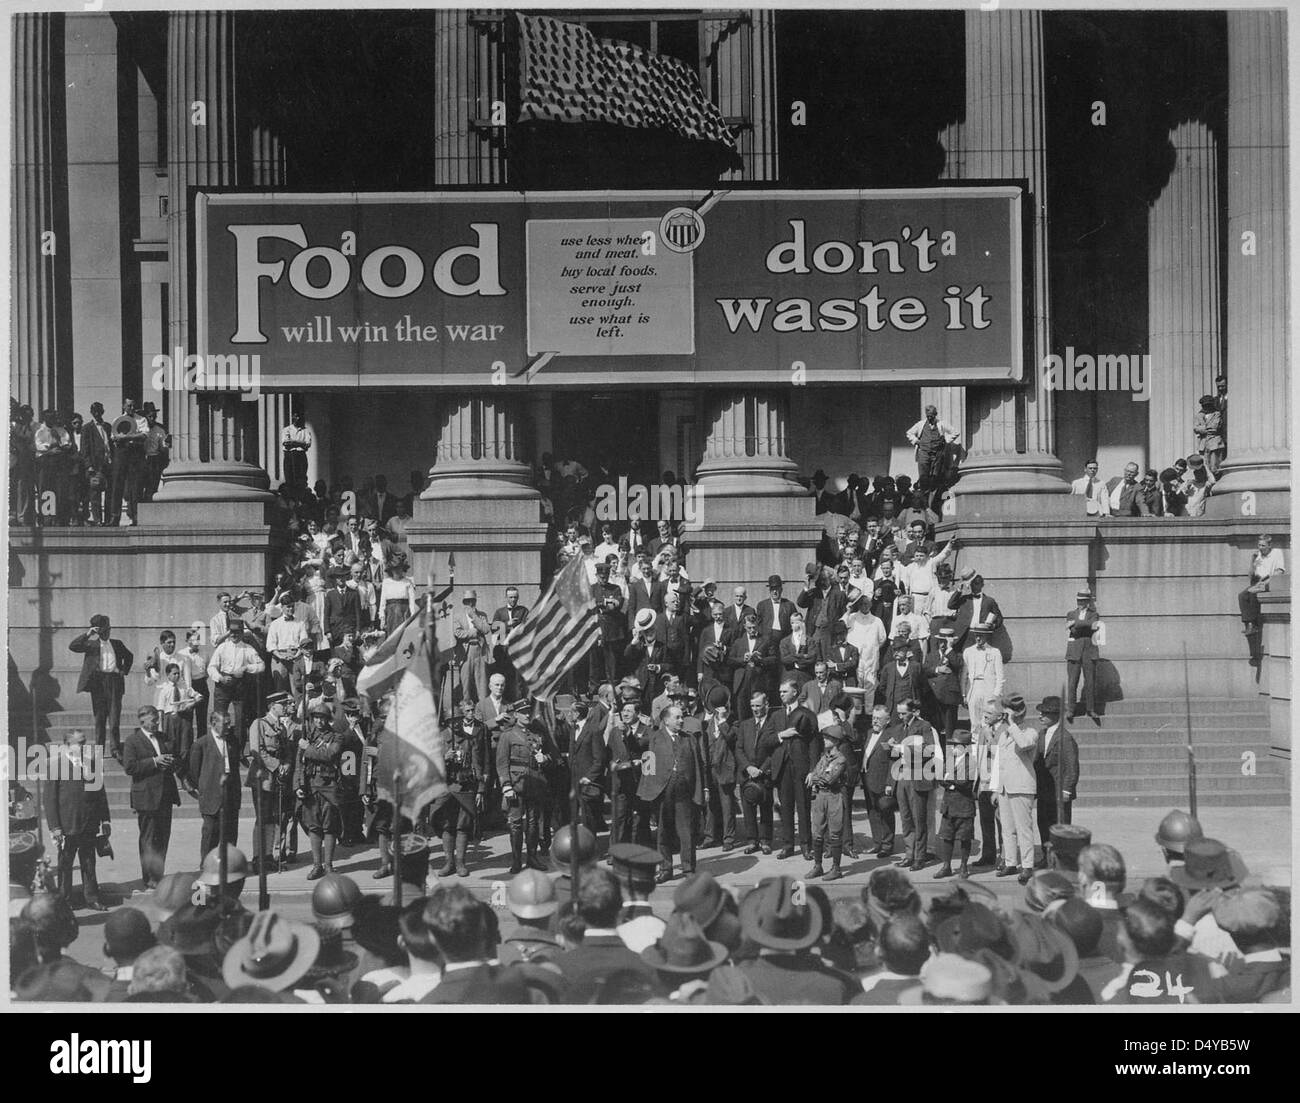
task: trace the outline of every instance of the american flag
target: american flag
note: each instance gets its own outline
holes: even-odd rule
[[[560,572],[544,596],[507,638],[506,646],[512,662],[535,697],[546,697],[552,692],[562,676],[570,670],[593,645],[599,636],[599,621],[596,605],[591,593],[585,564],[581,557],[575,557]]]
[[[521,103],[520,122],[531,120],[604,123],[636,128],[667,129],[688,139],[721,143],[735,152],[738,138],[727,126],[716,106],[705,97],[697,75],[688,65],[675,58],[654,54],[625,42],[600,40],[584,27],[551,18],[518,15]]]

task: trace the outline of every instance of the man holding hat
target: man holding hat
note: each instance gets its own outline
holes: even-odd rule
[[[740,920],[745,937],[759,948],[757,956],[745,960],[738,965],[758,995],[773,1004],[794,1005],[843,1006],[862,989],[855,978],[828,965],[812,949],[821,939],[824,923],[822,910],[810,901],[796,903],[795,881],[788,877],[765,878],[741,903]]]
[[[658,847],[662,865],[656,880],[662,884],[673,877],[673,849],[680,849],[683,873],[694,873],[696,861],[694,826],[696,811],[705,807],[707,797],[705,764],[698,742],[683,731],[684,713],[681,705],[673,704],[665,709],[658,727],[654,729],[642,761],[642,774],[637,793],[641,807],[658,810]]]
[[[609,730],[607,746],[610,776],[611,816],[610,843],[637,841],[644,844],[649,840],[648,818],[638,812],[636,794],[640,782],[641,760],[649,742],[650,726],[648,719],[640,714],[639,696],[624,697],[613,727]]]
[[[1051,826],[1056,823],[1070,824],[1079,775],[1078,743],[1062,721],[1060,697],[1047,695],[1037,706],[1041,728],[1034,763],[1037,780],[1037,818],[1040,839],[1045,842],[1049,839]]]
[[[1077,607],[1067,615],[1067,697],[1068,719],[1073,719],[1078,715],[1079,706],[1076,696],[1081,673],[1083,681],[1083,707],[1089,717],[1096,720],[1096,667],[1099,653],[1096,638],[1100,619],[1095,609],[1091,590],[1085,587],[1077,591]]]
[[[468,588],[462,595],[462,610],[454,615],[453,632],[455,643],[454,659],[458,665],[459,681],[462,694],[478,701],[487,697],[489,690],[487,667],[491,651],[492,626],[488,616],[477,608],[477,591]]]
[[[96,614],[90,618],[88,631],[74,638],[68,645],[69,651],[83,655],[82,669],[78,678],[77,691],[90,693],[94,719],[96,744],[120,759],[122,752],[122,740],[120,730],[121,703],[125,687],[125,678],[131,668],[134,656],[121,641],[111,638],[111,626],[109,616]]]
[[[313,881],[333,872],[332,861],[335,845],[342,828],[341,812],[338,791],[342,742],[340,735],[333,727],[333,712],[327,705],[319,704],[309,708],[308,731],[305,737],[298,740],[298,753],[294,779],[294,790],[301,803],[302,824],[309,838],[314,862],[307,878]]]
[[[624,902],[616,927],[618,935],[632,951],[639,953],[656,942],[664,931],[664,921],[655,916],[649,899],[656,883],[656,874],[661,862],[661,855],[653,849],[634,843],[619,843],[608,848],[612,870],[620,885]]]
[[[935,788],[936,773],[943,775],[943,752],[937,735],[932,727],[919,717],[920,705],[918,698],[910,697],[898,702],[896,718],[888,729],[893,746],[892,755],[900,761],[894,770],[898,779],[896,789],[904,837],[904,862],[911,871],[919,871],[926,866],[930,822],[929,809],[930,792]]]
[[[624,658],[637,684],[642,701],[649,701],[661,675],[669,670],[669,657],[661,633],[660,614],[651,608],[643,608],[636,613],[631,640],[624,649]]]
[[[1021,728],[1025,710],[1023,698],[1014,694],[1006,703],[990,702],[985,709],[985,721],[992,735],[996,748],[990,787],[998,808],[1004,851],[1004,865],[998,876],[1017,875],[1022,885],[1028,883],[1035,865],[1034,810],[1037,788],[1034,760],[1039,736],[1033,728]]]
[[[258,810],[258,822],[262,835],[261,853],[266,861],[282,853],[285,831],[293,813],[293,799],[291,786],[294,749],[286,737],[285,719],[293,707],[288,692],[273,692],[266,697],[266,714],[252,723],[249,729],[249,751],[250,765],[247,781]]]

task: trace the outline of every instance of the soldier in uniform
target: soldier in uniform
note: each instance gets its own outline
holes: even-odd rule
[[[525,726],[516,716],[511,724],[502,729],[498,743],[496,764],[510,836],[512,856],[511,873],[516,874],[524,869],[523,850],[527,845],[527,866],[544,871],[548,868],[537,852],[543,818],[547,813],[549,791],[545,770],[556,754],[553,744],[541,723],[534,720]]]
[[[293,800],[290,785],[295,749],[286,739],[284,719],[292,705],[287,692],[273,692],[266,697],[267,713],[250,724],[248,751],[250,762],[247,783],[252,793],[262,836],[261,853],[265,862],[274,857],[277,862],[284,862],[285,827],[292,816]],[[255,858],[253,870],[257,872]]]
[[[342,824],[338,787],[343,746],[340,734],[332,728],[333,710],[322,703],[309,709],[308,730],[304,738],[297,740],[298,753],[294,781],[295,793],[301,801],[301,818],[303,827],[309,837],[314,862],[307,878],[314,881],[333,871],[332,861],[336,840],[341,832]]]
[[[340,761],[340,776],[338,785],[342,822],[341,842],[346,846],[360,846],[365,844],[361,790],[362,775],[366,749],[366,736],[361,715],[360,702],[355,698],[347,698],[342,703],[344,728],[340,735],[342,746]]]
[[[461,719],[447,728],[444,745],[447,791],[432,803],[429,819],[432,835],[441,835],[444,849],[444,864],[437,872],[440,877],[451,876],[467,877],[466,852],[469,840],[474,831],[475,819],[483,807],[483,788],[488,775],[487,765],[489,736],[486,728],[475,716],[475,702],[463,697],[460,703]]]
[[[366,835],[368,840],[377,842],[380,854],[380,865],[373,875],[373,879],[383,879],[393,874],[394,860],[392,845],[394,813],[391,801],[379,799],[377,792],[378,740],[383,727],[383,701],[371,726],[365,749],[364,781],[361,800],[367,811]],[[403,815],[400,826],[404,837],[409,837],[413,829],[411,821]]]
[[[810,879],[824,876],[828,880],[840,879],[843,875],[841,869],[844,829],[846,820],[842,793],[843,779],[848,763],[845,750],[848,744],[846,723],[831,726],[822,733],[825,749],[806,777],[806,787],[811,796],[812,842],[813,865],[806,876]],[[828,873],[823,867],[823,855],[828,852],[831,858],[831,868]]]

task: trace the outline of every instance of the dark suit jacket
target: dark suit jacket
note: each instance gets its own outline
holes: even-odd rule
[[[736,775],[738,782],[742,783],[750,778],[747,771],[750,766],[756,767],[762,776],[770,780],[773,776],[772,760],[779,744],[777,733],[785,726],[779,722],[784,716],[777,711],[770,710],[761,725],[752,717],[739,723],[735,747]]]
[[[920,665],[913,656],[909,658],[905,674],[900,675],[896,664],[892,659],[880,669],[879,684],[884,695],[884,703],[889,711],[891,718],[896,716],[896,706],[907,698],[921,699],[924,680]]]
[[[805,683],[801,689],[800,700],[802,704],[816,715],[829,709],[832,701],[843,691],[843,683],[835,678],[828,678],[825,692],[815,679]]]
[[[708,765],[711,778],[716,785],[734,785],[737,780],[735,746],[738,732],[735,724],[724,721],[717,726],[716,735],[714,733],[715,726],[712,718],[704,721],[704,730],[706,737],[710,740],[707,750]]]
[[[89,692],[92,677],[100,675],[101,649],[105,640],[90,640],[88,631],[73,639],[68,645],[71,652],[84,654],[83,664],[77,686],[77,692]],[[121,641],[111,637],[109,641],[114,649],[119,674],[124,678],[130,671],[133,660],[133,654]]]
[[[154,751],[147,736],[138,728],[128,734],[123,741],[123,769],[132,780],[130,799],[130,807],[137,812],[156,812],[166,806],[180,805],[180,800],[174,774],[159,768],[154,761]],[[166,752],[166,747],[159,732],[159,746]]]
[[[222,777],[225,767],[222,755],[211,733],[207,733],[196,741],[191,749],[189,761],[189,772],[199,793],[199,808],[202,815],[216,815],[222,808]],[[230,774],[226,782],[227,797],[232,807],[239,808],[241,797],[238,752],[232,741],[227,740],[227,755],[229,759]]]
[[[348,632],[359,634],[361,627],[361,612],[357,591],[345,588],[341,595],[336,588],[327,592],[324,604],[324,621],[323,628],[326,635],[332,638],[339,637]]]
[[[825,660],[830,666],[831,677],[847,685],[856,685],[860,656],[859,650],[848,643],[828,644],[824,635],[815,642],[815,654],[817,659]]]
[[[724,624],[732,631],[733,635],[739,636],[744,634],[744,627],[743,620],[746,615],[755,611],[749,604],[745,604],[738,613],[734,601],[727,605],[723,615]]]
[[[555,957],[554,964],[566,980],[568,992],[567,1002],[574,1004],[586,1004],[596,995],[603,980],[615,971],[630,970],[644,975],[659,987],[658,973],[638,954],[629,949],[616,934],[586,935],[580,945]]]
[[[774,783],[779,783],[786,768],[791,768],[802,779],[811,769],[822,753],[822,740],[815,714],[808,709],[797,704],[792,708],[782,708],[776,711],[778,732],[792,727],[799,733],[795,736],[781,741],[772,757],[771,770]]]
[[[653,632],[654,645],[652,652],[648,646],[634,641],[629,643],[624,650],[624,656],[631,668],[631,675],[636,678],[640,685],[642,700],[648,702],[654,695],[654,691],[659,688],[664,671],[662,668],[673,661],[664,642],[657,632]],[[650,671],[649,666],[660,666],[660,671]]]
[[[1045,756],[1043,750],[1045,731],[1039,733],[1037,751],[1034,764],[1038,782],[1038,793],[1043,794],[1055,794],[1059,777],[1061,790],[1073,794],[1077,799],[1077,786],[1079,775],[1078,744],[1063,722],[1057,726]]]
[[[1140,489],[1140,483],[1136,482],[1121,491],[1118,508],[1111,511],[1113,516],[1133,516],[1138,515],[1137,497]],[[1118,485],[1124,481],[1123,476],[1115,476],[1106,482],[1106,491],[1108,499]]]
[[[766,956],[743,961],[739,966],[756,992],[771,1003],[781,1005],[804,1005],[837,1006],[845,1005],[863,990],[855,978],[828,965],[809,950],[786,955]]]
[[[666,583],[659,581],[652,582],[648,593],[643,579],[629,580],[626,608],[626,618],[629,628],[634,625],[636,615],[641,609],[650,608],[659,613],[663,612],[665,596],[667,588]]]
[[[603,784],[606,765],[606,747],[604,741],[604,720],[600,714],[594,712],[589,714],[579,729],[570,752],[569,762],[572,779],[576,781],[585,777],[598,786]]]
[[[913,748],[903,748],[903,753],[900,757],[903,772],[900,780],[908,781],[919,792],[928,792],[936,786],[936,776],[943,773],[942,764],[929,765],[934,757],[933,749],[937,738],[934,729],[918,715],[907,728],[896,716],[886,727],[882,742],[892,738],[900,744],[910,737],[921,736],[924,741],[921,753],[917,754]]]
[[[889,740],[892,734],[887,725],[865,762],[865,784],[869,792],[880,794],[887,788],[895,784],[892,774],[892,758]],[[868,747],[872,736],[868,732]]]
[[[795,678],[801,686],[812,677],[816,656],[815,641],[805,629],[801,650],[795,650],[794,636],[786,634],[779,642],[779,653],[783,679]]]
[[[754,651],[756,662],[753,668],[747,665],[746,659],[750,649],[749,638],[742,632],[732,642],[728,657],[728,664],[733,671],[732,690],[732,701],[738,702],[755,692],[762,691],[768,695],[769,703],[775,701],[774,684],[779,664],[779,657],[776,641],[770,636],[759,635],[755,642]]]
[[[526,987],[520,975],[511,967],[484,963],[472,968],[458,969],[445,975],[437,987],[420,999],[417,1003],[437,1005],[475,1003],[481,1002],[493,986],[500,986],[499,993],[491,1002],[512,1003],[529,1003]]]
[[[672,738],[663,727],[656,727],[651,734],[648,749],[653,758],[653,771],[647,771],[645,763],[636,796],[644,801],[653,801],[661,795],[666,787],[674,765],[674,746]],[[695,782],[692,797],[692,804],[703,805],[706,780],[706,766],[699,742],[683,729],[677,740],[685,742],[688,751],[694,759]]]
[[[972,623],[973,613],[973,595],[955,591],[949,602],[949,608],[956,610],[953,626],[956,639],[956,647],[963,648],[969,642],[966,638]],[[1003,616],[997,602],[985,592],[981,595],[984,600],[982,615],[986,623],[991,615],[992,627],[995,633],[1003,622]]]
[[[665,612],[658,617],[655,628],[656,633],[665,644],[668,654],[668,661],[679,666],[686,662],[690,641],[690,629],[685,616],[679,612],[676,617],[670,619]]]
[[[925,659],[923,670],[931,691],[937,701],[942,704],[960,704],[963,700],[961,688],[961,678],[963,666],[962,654],[954,647],[949,650],[945,665],[951,669],[949,673],[938,672],[937,668],[942,661],[937,649],[933,650]]]
[[[111,426],[109,426],[108,441],[95,429],[93,421],[86,421],[83,426],[81,453],[88,468],[104,470],[111,466],[113,455],[113,446],[111,438]]]
[[[381,524],[395,516],[402,501],[400,496],[388,491],[381,506],[378,493],[373,493],[365,499],[363,512],[365,516],[376,518]]]
[[[783,596],[774,607],[770,596],[761,600],[757,606],[760,633],[771,633],[782,639],[789,635],[791,629],[790,618],[798,610],[794,603]]]
[[[84,777],[70,775],[68,771],[69,764],[65,760],[62,764],[64,775],[52,770],[52,779],[46,783],[43,796],[47,824],[51,830],[58,830],[69,836],[97,833],[100,824],[110,820],[108,804],[103,786],[88,789]]]
[[[606,749],[608,753],[607,762],[611,792],[621,789],[625,791],[639,780],[640,772],[638,767],[620,770],[614,769],[617,762],[630,762],[642,755],[649,743],[650,729],[638,722],[634,730],[626,730],[616,725],[611,730]]]

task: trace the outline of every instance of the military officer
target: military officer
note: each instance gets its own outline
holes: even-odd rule
[[[250,725],[248,751],[250,761],[247,782],[252,794],[262,835],[261,853],[264,861],[283,862],[286,826],[293,813],[293,798],[289,790],[294,759],[294,746],[286,739],[285,718],[292,706],[288,692],[273,692],[266,697],[266,713]],[[253,873],[257,872],[256,858],[253,864]]]
[[[548,868],[537,852],[543,817],[547,814],[549,790],[544,770],[555,756],[553,743],[540,721],[525,724],[516,716],[509,725],[502,730],[498,742],[496,766],[502,789],[503,805],[506,812],[512,852],[511,874],[522,872],[525,843],[527,847],[527,866],[544,871]]]
[[[359,701],[355,698],[347,698],[342,703],[343,729],[340,735],[342,746],[339,781],[338,785],[342,823],[341,841],[346,846],[359,846],[364,844],[363,805],[361,799],[361,785],[366,745],[366,738]]]
[[[1067,720],[1075,719],[1080,711],[1076,695],[1081,673],[1083,682],[1083,707],[1089,717],[1096,719],[1096,670],[1099,653],[1095,637],[1100,619],[1093,604],[1093,594],[1088,588],[1082,588],[1076,595],[1077,607],[1067,615]]]
[[[314,880],[333,872],[332,861],[335,845],[341,832],[342,822],[338,786],[343,745],[341,736],[332,726],[333,710],[325,704],[317,704],[309,710],[307,734],[297,742],[299,752],[295,773],[294,786],[296,794],[301,801],[301,818],[311,846],[313,863],[307,879]]]
[[[840,879],[843,875],[841,868],[843,832],[845,823],[842,781],[848,762],[845,752],[849,724],[832,725],[822,733],[825,739],[823,752],[804,780],[807,791],[811,794],[812,828],[812,855],[814,864],[806,876],[810,879],[824,876],[828,880]],[[828,851],[831,859],[831,870],[825,871],[822,856]]]
[[[441,836],[444,849],[444,863],[437,873],[441,878],[455,874],[462,878],[468,876],[466,853],[469,840],[474,831],[475,818],[483,807],[483,788],[488,775],[487,768],[489,736],[486,726],[476,719],[474,702],[462,698],[459,720],[447,729],[444,746],[447,792],[433,801],[430,813],[431,833]]]

